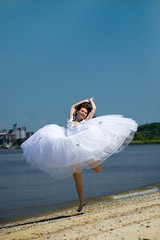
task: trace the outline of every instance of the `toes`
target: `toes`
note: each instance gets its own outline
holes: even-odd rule
[[[84,204],[80,204],[78,210],[77,208],[77,212],[81,212],[83,208],[86,204],[87,203],[82,203]]]

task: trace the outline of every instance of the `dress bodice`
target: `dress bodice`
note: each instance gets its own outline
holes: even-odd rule
[[[82,120],[80,123],[74,125],[70,124],[75,120],[73,119],[69,120],[67,122],[67,134],[68,136],[76,133],[79,132],[85,121],[86,120]]]
[[[78,128],[82,127],[82,123],[83,124],[85,120],[83,120],[79,123],[74,125],[70,123],[74,121],[74,119],[70,119],[72,120],[68,120],[67,123],[67,127],[70,128]]]

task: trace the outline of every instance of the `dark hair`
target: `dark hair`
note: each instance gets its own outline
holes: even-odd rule
[[[83,103],[79,105],[78,105],[74,114],[75,119],[77,115],[77,112],[82,108],[88,109],[87,110],[88,112],[87,117],[90,112],[91,112],[92,108],[91,104],[87,103]]]
[[[81,104],[77,107],[77,111],[78,111],[82,108],[83,108],[87,109],[88,113],[89,114],[92,109],[92,108],[91,104],[87,103],[83,103]]]

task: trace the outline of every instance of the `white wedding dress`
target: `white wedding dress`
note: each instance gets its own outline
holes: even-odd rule
[[[21,147],[22,147],[24,155],[28,163],[32,166],[50,174],[56,178],[64,178],[73,174],[73,172],[97,166],[113,154],[123,150],[131,141],[137,129],[137,123],[133,120],[129,118],[125,118],[120,115],[105,115],[85,121],[84,120],[77,125],[72,125],[70,120],[68,123],[67,128],[59,126],[55,124],[51,124],[44,127],[39,130],[23,143]]]

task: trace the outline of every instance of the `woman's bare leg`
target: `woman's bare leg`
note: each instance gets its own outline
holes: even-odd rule
[[[83,187],[82,182],[81,173],[77,172],[74,172],[73,174],[76,186],[77,191],[79,198],[79,208],[77,210],[78,212],[82,211],[83,208],[86,204],[84,197],[83,191]]]
[[[83,208],[86,204],[84,197],[83,190],[83,186],[82,181],[81,172],[74,172],[73,174],[76,186],[76,188],[79,198],[79,203],[80,201],[79,208],[77,210],[78,212],[82,211]],[[99,165],[97,167],[93,167],[93,163],[89,164],[91,163],[88,163],[89,165],[94,171],[99,172],[101,171],[101,162],[99,159],[97,162]],[[80,170],[80,166],[76,166],[79,168]]]
[[[96,172],[100,172],[101,170],[101,161],[99,160],[98,159],[97,164],[100,164],[96,167],[93,167],[94,164],[92,163],[88,163],[89,166]]]

